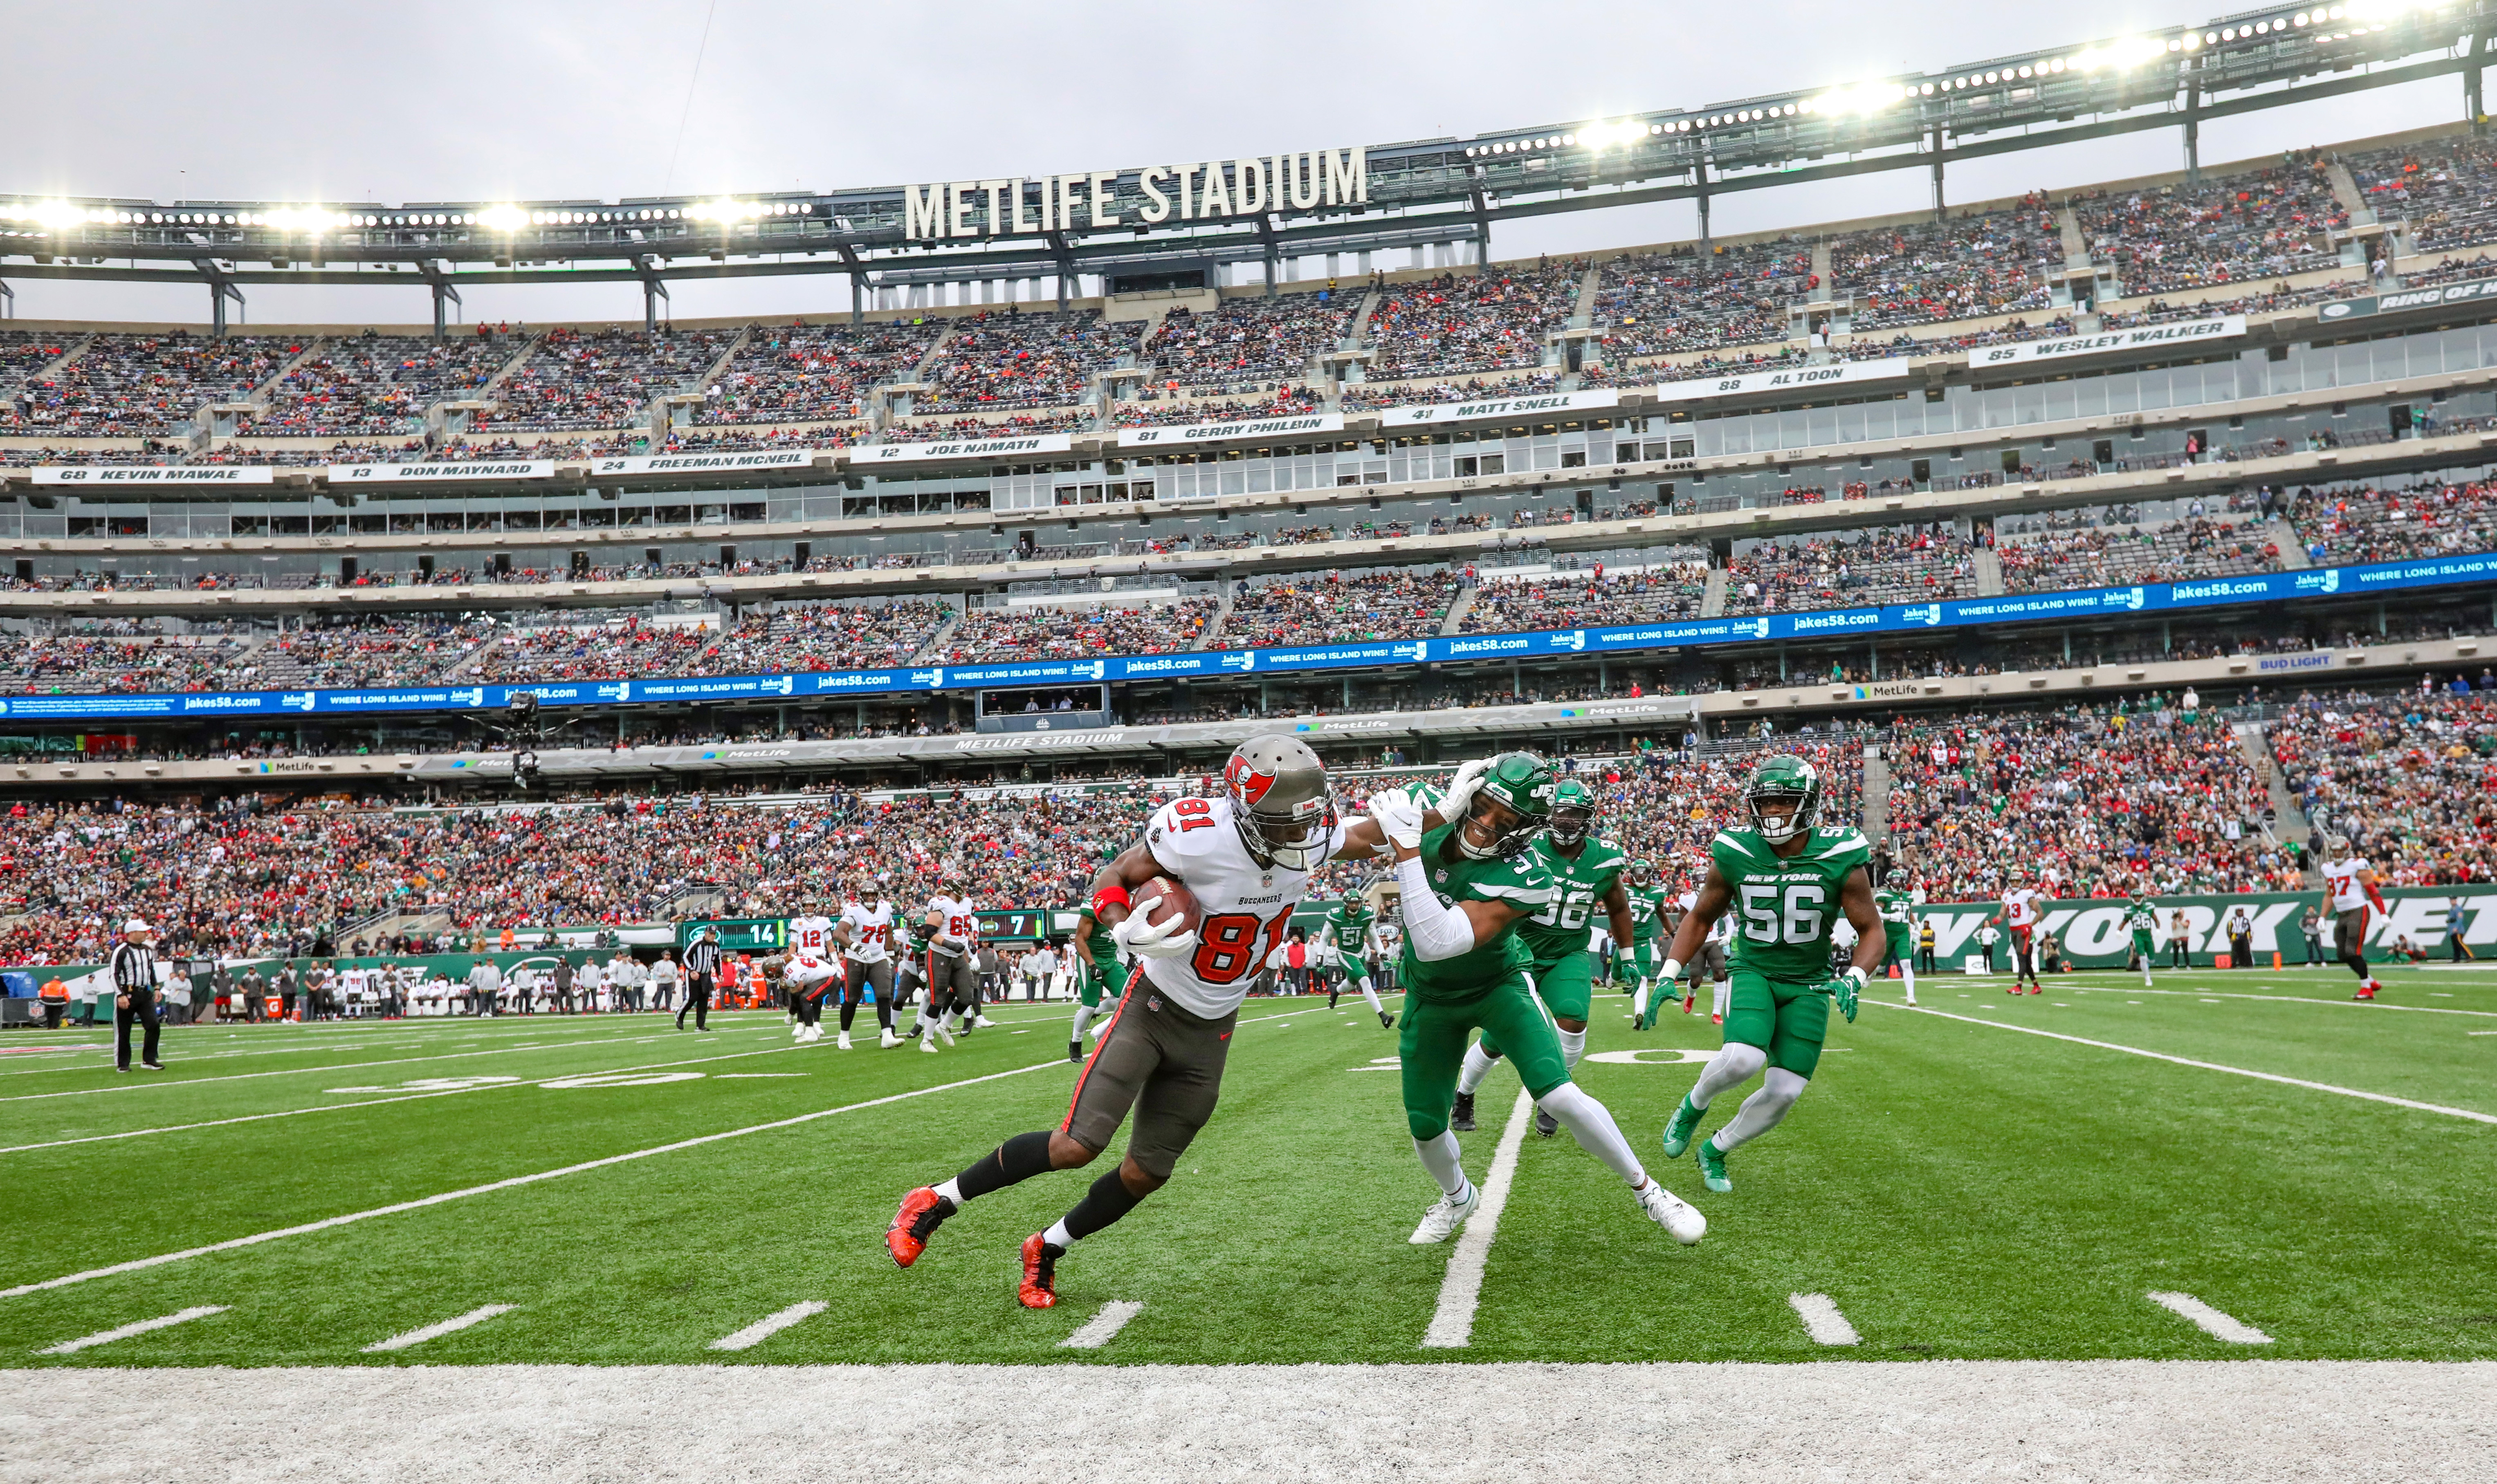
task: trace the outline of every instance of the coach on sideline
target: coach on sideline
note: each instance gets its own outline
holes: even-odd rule
[[[706,927],[698,940],[686,948],[684,963],[687,983],[685,1003],[677,1011],[676,1027],[682,1030],[686,1010],[693,1011],[697,1032],[707,1030],[707,1017],[714,983],[713,977],[719,968],[722,957],[715,927]]]
[[[131,1069],[131,1026],[134,1016],[143,1025],[142,1064],[148,1070],[164,1069],[157,1056],[161,1023],[156,1007],[156,957],[150,944],[152,930],[142,919],[133,917],[124,924],[124,942],[113,950],[109,970],[114,989],[116,1038],[116,1071],[126,1073]]]

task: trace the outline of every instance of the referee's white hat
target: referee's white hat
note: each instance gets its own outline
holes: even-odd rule
[[[123,931],[126,935],[152,932],[150,925],[142,918],[134,917],[125,922]]]

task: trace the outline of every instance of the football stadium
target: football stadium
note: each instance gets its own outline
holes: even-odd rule
[[[2368,1],[2208,17],[1987,11],[1966,33],[2022,48],[1953,65],[1946,15],[1853,49],[1914,62],[1718,102],[1582,35],[1583,94],[1647,100],[1529,124],[1491,36],[1454,45],[1441,84],[1198,109],[1136,36],[1087,52],[1094,80],[1155,77],[1120,133],[964,98],[977,133],[841,142],[841,168],[978,177],[726,192],[663,147],[804,79],[734,6],[653,8],[663,64],[587,114],[641,131],[620,175],[409,94],[364,100],[395,149],[327,179],[579,184],[424,202],[389,187],[247,198],[295,144],[230,165],[180,89],[115,88],[160,151],[110,197],[119,154],[42,125],[0,184],[0,1479],[1230,1478],[2489,1479],[2497,1464],[2497,138],[2481,97],[2497,0]],[[1293,54],[1357,79],[1373,29],[1312,16]]]

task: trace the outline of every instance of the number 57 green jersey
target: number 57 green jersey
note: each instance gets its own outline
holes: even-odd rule
[[[1841,826],[1813,829],[1801,852],[1783,858],[1752,828],[1721,831],[1710,846],[1712,864],[1733,893],[1728,911],[1734,922],[1732,965],[1783,983],[1817,983],[1827,978],[1832,930],[1842,914],[1842,890],[1849,872],[1868,864],[1870,844],[1858,829]]]

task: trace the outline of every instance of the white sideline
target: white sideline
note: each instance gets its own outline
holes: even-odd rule
[[[1860,1337],[1830,1298],[1822,1294],[1789,1294],[1788,1302],[1801,1319],[1811,1337],[1817,1343],[1826,1346],[1850,1346],[1858,1344]]]
[[[40,1354],[62,1355],[225,1311],[228,1306],[201,1306],[149,1319],[138,1321],[52,1345],[35,1352]]]
[[[2274,1342],[2267,1334],[2207,1305],[2191,1295],[2172,1291],[2152,1291],[2146,1296],[2153,1302],[2182,1316],[2209,1335],[2226,1342],[2241,1344],[2267,1344]]]
[[[1053,1060],[881,1097],[549,1170],[293,1226],[80,1272],[0,1290],[0,1299],[13,1298],[218,1252],[334,1228],[380,1216],[421,1209],[470,1196],[494,1192],[756,1133],[800,1125],[824,1118],[890,1104],[1068,1064],[1063,1059]],[[1297,1009],[1279,1016],[1255,1017],[1239,1025],[1289,1018],[1310,1011]]]
[[[1112,1301],[1105,1304],[1099,1311],[1059,1344],[1061,1348],[1097,1349],[1107,1344],[1145,1307],[1141,1301]]]
[[[2408,1006],[2380,1001],[2358,1001],[2354,999],[2203,990],[2185,991],[2132,987],[2075,985],[2069,988],[2070,993],[2108,995],[2152,995],[2164,996],[2248,1000],[2349,1007],[2358,1009],[2442,1014],[2482,1018],[2497,1018],[2497,1012],[2440,1007]]]
[[[260,1245],[271,1241],[332,1229],[379,1216],[418,1210],[471,1196],[495,1192],[757,1133],[800,1125],[827,1118],[1067,1064],[1056,1058],[1049,1061],[850,1104],[503,1180],[314,1221],[0,1289],[0,1299],[13,1298],[130,1272],[145,1270],[193,1257]]]
[[[47,1099],[151,1089],[185,1088],[235,1081],[292,1076],[332,1075],[361,1069],[541,1050],[558,1050],[601,1043],[605,1038],[578,1038],[565,1041],[526,1044],[356,1063],[344,1063],[192,1078],[160,1079],[138,1082],[121,1081],[91,1088],[0,1096],[0,1102]]]
[[[2001,1028],[2156,1059],[2183,1066],[2215,1071],[2497,1125],[2497,1115],[2435,1104],[2261,1071],[2210,1062],[2077,1036],[1884,1000],[1866,999],[1862,1002],[1980,1026]]]
[[[473,1092],[537,1087],[577,1077],[620,1075],[806,1049],[801,1046],[777,1045],[753,1051],[595,1072],[565,1072],[546,1078],[484,1084],[465,1088],[433,1089],[346,1103],[328,1104],[188,1123],[127,1130],[11,1147],[0,1147],[0,1154],[134,1138],[337,1111],[342,1111]]]
[[[1420,1344],[1426,1348],[1468,1348],[1490,1249],[1497,1234],[1498,1221],[1511,1186],[1533,1102],[1531,1094],[1522,1088],[1482,1185],[1478,1208],[1467,1221],[1445,1274],[1433,1319]]]
[[[503,1304],[490,1304],[459,1315],[397,1335],[364,1347],[364,1353],[383,1353],[406,1348],[477,1324],[512,1310],[515,1306]]]
[[[724,1351],[741,1351],[750,1347],[773,1335],[825,1310],[828,1306],[824,1301],[808,1300],[787,1307],[711,1343],[709,1349]]]

